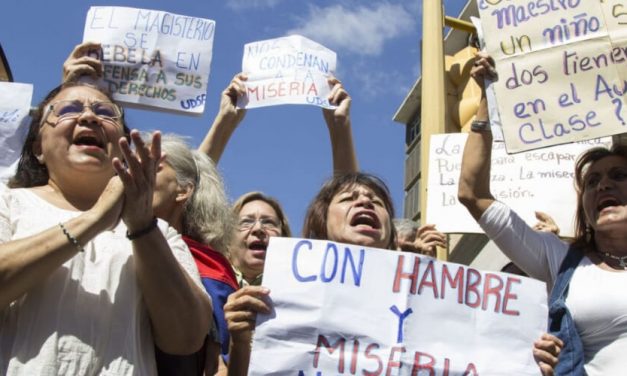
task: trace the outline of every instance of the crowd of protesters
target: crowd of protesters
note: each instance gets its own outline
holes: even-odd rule
[[[81,78],[101,76],[103,64],[86,52],[101,47],[96,43],[83,43],[73,50],[63,66],[63,83],[47,95],[33,114],[16,173],[7,184],[0,184],[0,374],[7,375],[178,375],[247,374],[256,314],[271,312],[270,291],[262,285],[266,251],[271,236],[292,237],[291,227],[278,199],[253,190],[229,204],[221,178],[215,167],[235,130],[245,118],[245,111],[235,105],[245,93],[246,74],[237,73],[222,94],[216,119],[196,151],[177,135],[143,134],[126,126],[123,108],[105,92]],[[627,261],[627,148],[594,148],[581,155],[574,172],[578,195],[575,238],[568,242],[558,238],[559,230],[550,217],[538,212],[539,224],[532,228],[490,193],[490,156],[492,139],[484,94],[464,151],[458,197],[487,234],[523,273],[546,282],[551,289],[549,329],[530,349],[542,374],[609,375],[622,374],[622,349],[627,347],[627,304],[621,295]],[[438,248],[447,247],[447,236],[431,225],[396,219],[391,197],[383,180],[360,171],[353,143],[350,115],[351,97],[337,78],[329,77],[330,100],[336,109],[322,109],[333,153],[332,177],[325,182],[307,209],[302,231],[303,238],[319,239],[436,257]],[[495,71],[490,57],[479,53],[471,74],[483,89],[483,78]]]

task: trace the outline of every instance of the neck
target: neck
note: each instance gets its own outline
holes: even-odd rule
[[[627,232],[623,231],[619,233],[615,232],[611,233],[603,233],[595,232],[595,242],[596,248],[599,252],[603,253],[607,253],[618,257],[627,256]]]
[[[159,218],[164,220],[180,234],[183,235],[190,235],[183,232],[184,228],[183,223],[183,207],[179,205],[175,206],[169,207],[168,208],[159,210],[156,206],[154,209],[155,215]]]
[[[242,274],[243,279],[247,281],[249,284],[253,282],[262,272],[256,273],[255,272],[250,270],[246,270],[246,268],[242,268],[242,267],[238,260],[234,258],[234,259],[231,260],[232,265]]]
[[[59,199],[64,199],[72,208],[82,211],[89,210],[96,202],[100,196],[108,180],[101,183],[97,181],[90,180],[87,184],[83,181],[78,184],[71,182],[65,182],[50,178],[47,185]]]

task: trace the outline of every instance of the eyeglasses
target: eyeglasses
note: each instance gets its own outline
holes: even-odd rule
[[[87,105],[80,101],[71,101],[59,101],[49,105],[48,110],[60,119],[71,118],[80,116],[84,112],[87,107],[98,117],[105,120],[116,120],[122,117],[123,111],[121,107],[114,103],[110,102],[93,102]]]
[[[238,228],[242,231],[247,231],[253,228],[258,221],[262,229],[266,231],[273,232],[280,232],[281,223],[278,219],[270,218],[256,218],[248,217],[246,218],[241,218],[238,223]]]

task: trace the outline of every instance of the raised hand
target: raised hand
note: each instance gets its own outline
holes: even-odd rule
[[[83,76],[89,76],[95,79],[102,76],[103,68],[102,62],[98,58],[89,55],[89,51],[98,51],[98,55],[101,55],[101,44],[93,42],[85,42],[76,46],[63,64],[63,82],[74,81]]]
[[[328,84],[332,86],[331,92],[327,98],[331,104],[338,107],[334,109],[323,109],[323,115],[328,126],[350,125],[350,113],[351,97],[345,89],[340,81],[335,77],[331,76],[328,80]]]
[[[161,154],[161,135],[158,131],[153,134],[151,145],[146,145],[142,139],[139,131],[133,130],[130,135],[136,151],[132,151],[126,138],[122,138],[118,141],[128,168],[123,163],[119,158],[114,158],[113,165],[124,187],[125,200],[122,217],[130,233],[147,228],[154,219],[152,204],[157,168],[165,156]]]
[[[246,88],[244,82],[249,78],[243,73],[239,73],[234,76],[228,87],[224,89],[221,95],[221,98],[218,117],[235,125],[239,124],[243,119],[246,113],[246,109],[238,108],[237,105],[238,99],[246,95]]]

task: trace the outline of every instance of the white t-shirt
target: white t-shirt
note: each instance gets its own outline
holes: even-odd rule
[[[133,264],[132,246],[125,236],[126,228],[122,221],[115,229],[101,233],[84,246],[85,253],[80,252],[47,277],[43,276],[40,283],[0,312],[0,375],[156,375],[153,340],[147,310],[144,304]],[[27,189],[10,189],[0,183],[0,243],[29,236],[55,226],[77,216],[80,212],[64,210],[52,205]],[[193,259],[181,236],[164,222],[160,221],[159,228],[163,232],[177,260],[200,286],[200,279]]]
[[[584,347],[585,369],[588,375],[621,375],[627,373],[627,296],[627,272],[605,270],[593,264],[588,257],[584,257],[574,272],[570,284],[566,304],[573,318]],[[479,223],[489,238],[516,264],[531,276],[544,281],[552,287],[562,261],[566,255],[569,245],[553,234],[534,231],[508,207],[496,200],[483,214]]]

